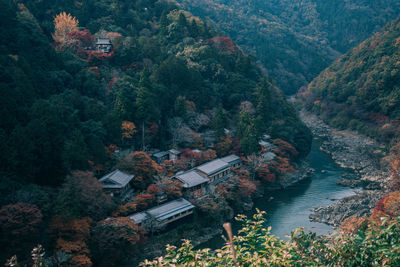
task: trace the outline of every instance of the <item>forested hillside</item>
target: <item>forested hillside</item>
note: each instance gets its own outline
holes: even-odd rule
[[[379,32],[344,55],[311,82],[304,96],[308,102],[308,107],[318,113],[336,127],[354,129],[375,137],[385,142],[397,142],[400,132],[400,70],[399,66],[400,60],[400,20],[397,19],[386,26]]]
[[[87,1],[83,3],[64,1],[21,2],[18,7],[3,0],[1,11],[1,56],[1,156],[1,170],[21,181],[57,185],[70,170],[87,169],[107,164],[108,157],[106,147],[127,145],[139,149],[144,145],[148,148],[170,147],[175,125],[169,118],[180,117],[188,127],[189,137],[181,141],[192,146],[202,142],[196,131],[212,128],[212,121],[219,105],[229,118],[222,127],[235,127],[241,101],[252,101],[257,108],[257,101],[264,101],[266,106],[250,116],[256,117],[263,112],[262,121],[258,120],[260,132],[269,129],[274,136],[280,136],[290,142],[299,142],[296,146],[301,150],[307,142],[307,131],[301,126],[292,109],[280,95],[279,90],[269,82],[264,83],[267,99],[256,98],[256,89],[261,87],[261,70],[228,39],[213,39],[213,32],[201,21],[187,13],[177,11],[174,5],[161,1],[119,1],[115,4],[104,1]],[[70,12],[80,22],[74,34],[58,43],[53,40],[54,25],[53,18],[62,11]],[[83,49],[86,41],[100,36],[111,36],[114,41],[114,50],[111,54],[97,56]],[[121,127],[123,121],[133,123],[133,135],[127,140],[123,138]],[[146,140],[141,140],[144,129]]]
[[[142,0],[136,1],[67,1],[14,1],[0,0],[0,177],[1,264],[15,253],[24,264],[33,246],[40,242],[54,254],[52,260],[78,266],[91,266],[93,262],[99,266],[111,266],[131,255],[144,240],[143,231],[128,218],[101,221],[115,211],[117,203],[102,191],[102,185],[96,179],[118,167],[133,168],[137,180],[135,186],[142,193],[136,202],[146,208],[158,191],[146,189],[160,168],[146,153],[137,151],[177,148],[211,150],[213,158],[234,151],[240,155],[249,155],[261,149],[258,143],[264,133],[285,140],[294,145],[301,156],[306,155],[310,148],[311,138],[310,132],[298,119],[293,108],[288,104],[278,88],[262,72],[251,57],[245,54],[228,37],[219,37],[205,22],[167,1]],[[112,41],[113,47],[109,52],[96,51],[94,47],[97,37]],[[113,214],[124,216],[136,210],[136,204],[129,203]],[[182,196],[175,183],[169,183],[164,186],[174,198]],[[115,151],[136,151],[126,162],[117,157]],[[293,148],[281,140],[277,140],[287,147]],[[172,174],[179,171],[171,168]]]
[[[360,1],[355,0],[349,1],[336,0],[332,1],[318,0],[308,0],[296,1],[282,0],[266,1],[260,0],[248,1],[236,0],[232,1],[224,0],[211,1],[207,0],[192,1],[184,0],[177,0],[184,8],[199,16],[212,22],[220,30],[224,32],[248,52],[256,56],[266,68],[271,77],[275,79],[280,88],[287,94],[293,94],[301,87],[306,85],[336,58],[371,35],[400,14],[400,2],[395,0],[373,1],[374,0]]]

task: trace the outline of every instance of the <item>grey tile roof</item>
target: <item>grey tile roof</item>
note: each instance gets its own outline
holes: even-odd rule
[[[199,166],[196,169],[206,174],[207,175],[211,175],[216,173],[222,170],[230,167],[230,165],[224,161],[223,161],[220,159],[216,159],[214,160]]]
[[[104,184],[103,188],[111,188],[116,189],[125,187],[129,182],[133,179],[134,175],[127,174],[117,169],[117,170],[114,171],[106,175],[98,180]]]
[[[169,153],[166,151],[161,151],[163,152],[159,152],[152,155],[152,156],[157,158],[161,158],[168,155]]]
[[[221,160],[231,165],[234,164],[242,162],[241,158],[238,156],[233,154],[222,158],[221,159]]]
[[[189,210],[196,208],[188,201],[185,199],[182,198],[175,200],[156,207],[150,209],[145,212],[155,219],[160,222],[173,216]]]
[[[271,152],[266,152],[268,153],[265,153],[261,156],[265,159],[268,160],[273,160],[276,156],[275,154]]]
[[[194,187],[201,184],[209,182],[209,179],[204,177],[198,173],[194,170],[191,170],[183,173],[179,173],[174,177],[183,183],[183,187],[185,188],[189,188]]]
[[[175,149],[171,149],[167,152],[177,155],[179,155],[181,152]]]
[[[136,213],[130,216],[129,216],[134,222],[138,224],[141,223],[149,218],[149,215],[145,212],[138,212],[140,213]]]
[[[259,145],[264,146],[262,147],[268,148],[272,146],[273,145],[269,142],[265,141],[261,140],[263,141],[259,141]]]
[[[111,40],[108,38],[99,38],[96,40],[96,44],[99,45],[103,44],[104,45],[111,45]]]

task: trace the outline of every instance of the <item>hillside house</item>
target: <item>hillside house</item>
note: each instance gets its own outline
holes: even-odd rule
[[[226,162],[220,159],[216,159],[214,160],[196,167],[197,172],[200,174],[204,177],[208,178],[210,180],[209,183],[217,182],[229,174],[231,166]]]
[[[161,152],[156,153],[151,156],[151,158],[159,164],[163,163],[164,161],[169,159],[169,152],[165,151],[161,151]]]
[[[176,161],[174,160],[178,160],[179,156],[181,153],[181,152],[175,149],[172,149],[168,151],[169,155],[169,160]]]
[[[181,199],[174,200],[147,210],[143,212],[132,214],[134,215],[129,216],[134,222],[144,227],[149,228],[154,230],[158,230],[163,228],[169,224],[192,214],[195,207],[188,201],[183,198],[179,198]]]
[[[96,43],[96,51],[102,52],[105,53],[110,53],[112,51],[113,47],[111,40],[108,38],[97,38]]]
[[[221,158],[221,160],[229,164],[231,168],[232,169],[236,169],[241,167],[243,162],[241,158],[239,156],[235,155],[231,155]]]
[[[176,173],[177,174],[172,178],[177,180],[182,183],[183,187],[183,191],[184,193],[188,193],[196,195],[203,195],[205,192],[205,188],[210,179],[199,174],[197,171],[193,170],[188,170],[190,171]]]
[[[108,193],[112,196],[123,196],[131,189],[130,182],[134,179],[134,175],[127,174],[117,169],[117,170],[114,171],[106,175],[99,179],[99,180],[103,185],[103,190],[107,193]]]

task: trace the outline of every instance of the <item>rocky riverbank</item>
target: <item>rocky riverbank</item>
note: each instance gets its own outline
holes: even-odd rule
[[[343,177],[337,182],[342,185],[357,188],[355,195],[343,198],[331,205],[326,207],[316,207],[310,217],[311,220],[336,226],[345,219],[351,216],[358,216],[369,215],[374,207],[377,201],[387,193],[390,187],[390,173],[386,170],[385,165],[381,159],[386,157],[385,146],[366,136],[348,130],[340,131],[333,128],[326,124],[315,115],[302,111],[299,115],[303,121],[312,131],[315,138],[320,138],[322,142],[321,150],[329,154],[336,163],[343,168],[352,170],[354,174],[341,176]]]

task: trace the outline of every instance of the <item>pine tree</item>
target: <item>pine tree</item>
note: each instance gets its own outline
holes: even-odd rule
[[[268,82],[266,78],[264,78],[261,82],[261,86],[257,87],[255,95],[256,95],[256,104],[257,113],[260,115],[263,122],[266,123],[269,121],[270,115],[270,91],[272,87],[272,85]]]
[[[144,145],[145,129],[145,122],[155,121],[157,116],[156,115],[156,106],[154,101],[155,97],[152,91],[151,83],[149,78],[149,74],[146,70],[141,73],[141,78],[139,84],[139,88],[137,94],[136,100],[137,112],[136,114],[138,119],[142,125],[141,129],[142,133],[142,148],[144,151],[145,143]]]
[[[167,16],[167,14],[164,9],[164,11],[162,13],[160,20],[160,34],[165,36],[167,34],[168,30],[169,20]]]
[[[187,27],[188,25],[188,23],[186,17],[183,12],[181,12],[178,19],[178,24],[183,27]]]
[[[192,20],[190,28],[190,32],[192,37],[194,38],[198,36],[199,32],[199,28],[195,19],[192,19]]]
[[[213,122],[213,126],[215,133],[216,138],[219,140],[224,137],[225,137],[225,129],[227,125],[227,117],[223,110],[222,106],[219,106],[218,110],[214,118]]]

